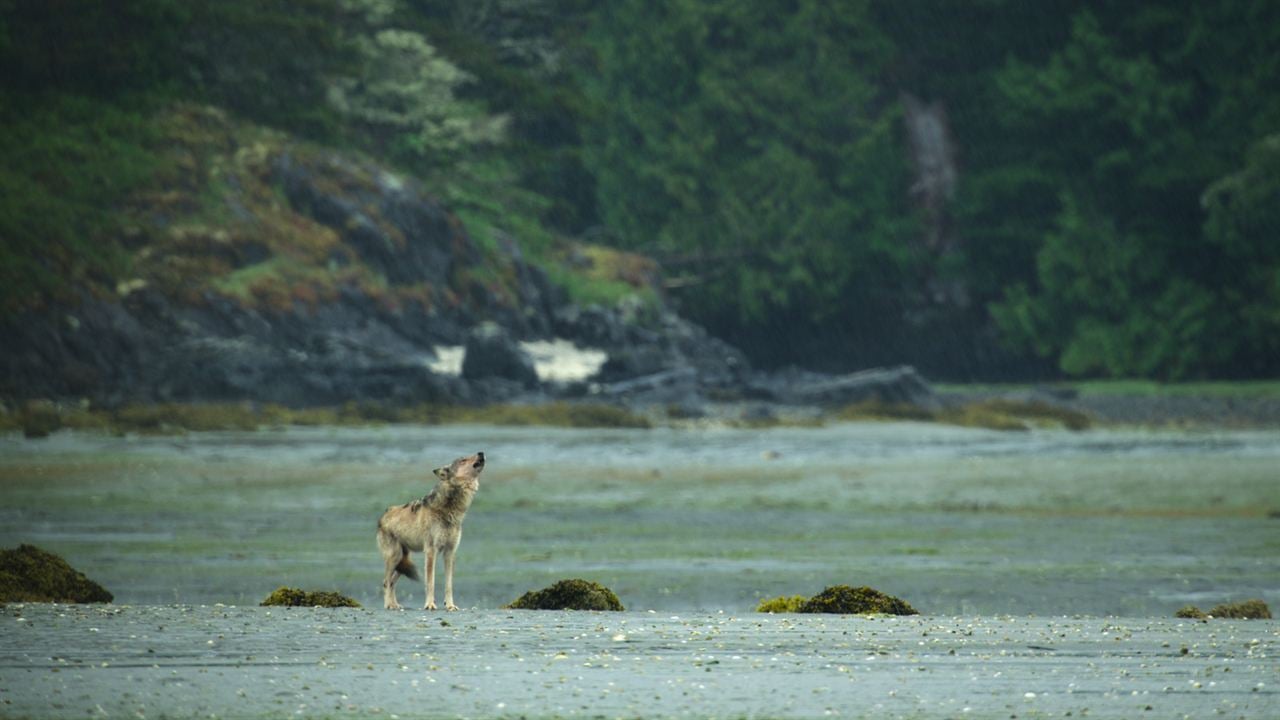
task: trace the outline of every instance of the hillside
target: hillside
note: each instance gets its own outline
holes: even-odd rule
[[[111,206],[95,241],[120,247],[114,266],[67,274],[0,322],[0,394],[9,398],[87,399],[98,405],[180,400],[254,400],[302,407],[364,400],[394,403],[497,401],[523,396],[584,394],[586,377],[602,383],[679,368],[688,372],[693,387],[729,386],[747,369],[738,354],[672,314],[659,300],[654,263],[641,257],[561,239],[533,260],[509,237],[477,238],[454,212],[415,180],[357,153],[343,153],[241,120],[213,107],[177,103],[148,119],[147,163],[156,170]],[[532,351],[588,360],[575,375],[521,375]],[[462,377],[462,348],[487,338],[497,346],[497,367],[473,367]],[[504,351],[518,366],[503,367]]]
[[[1040,2],[697,0],[609,3],[586,0],[135,0],[103,3],[0,1],[0,312],[6,317],[146,287],[139,297],[205,293],[239,307],[331,305],[344,287],[376,304],[425,308],[462,326],[489,316],[519,334],[550,332],[533,267],[571,303],[613,306],[625,296],[671,308],[739,348],[755,366],[841,373],[908,364],[948,382],[1055,382],[1104,378],[1170,381],[1267,379],[1280,372],[1280,2],[1233,0],[1190,6],[1169,0]],[[432,200],[419,219],[397,214],[405,193]],[[411,246],[417,223],[441,238],[428,247]],[[469,240],[454,249],[445,229],[450,222]],[[457,267],[441,265],[444,248],[459,250]],[[654,289],[656,262],[665,293]]]

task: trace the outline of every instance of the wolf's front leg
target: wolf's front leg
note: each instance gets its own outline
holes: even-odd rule
[[[434,599],[435,573],[435,565],[436,553],[435,549],[428,544],[425,554],[425,562],[426,570],[424,582],[426,601],[425,599],[424,609],[429,610],[435,610],[437,606]]]
[[[445,575],[445,609],[448,611],[454,611],[458,610],[453,598],[453,578],[455,553],[453,549],[443,550],[443,556]]]

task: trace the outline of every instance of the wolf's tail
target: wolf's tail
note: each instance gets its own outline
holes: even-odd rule
[[[395,557],[395,570],[402,575],[415,580],[421,579],[412,561],[409,548],[392,533],[385,529],[380,519],[378,526],[377,535],[377,542],[385,560],[389,561]]]
[[[416,567],[413,563],[408,548],[401,545],[402,556],[395,568],[400,574],[413,580],[420,580],[421,578]]]

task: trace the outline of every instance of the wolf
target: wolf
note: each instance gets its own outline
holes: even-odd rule
[[[424,609],[435,610],[435,571],[437,555],[443,561],[445,576],[444,604],[447,611],[457,611],[453,595],[454,556],[461,539],[463,520],[479,487],[479,477],[485,466],[484,452],[478,452],[473,455],[456,459],[450,465],[432,470],[438,481],[434,489],[420,500],[389,507],[379,519],[376,538],[385,566],[383,583],[384,607],[388,609],[401,609],[395,594],[395,584],[400,575],[404,575],[416,580],[419,576],[411,558],[410,552],[424,552],[426,572],[425,587],[426,597]]]

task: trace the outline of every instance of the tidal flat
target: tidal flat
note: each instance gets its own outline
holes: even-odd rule
[[[475,610],[449,614],[338,609],[201,606],[10,606],[0,611],[0,717],[717,717],[1088,718],[1274,717],[1280,705],[1280,640],[1275,622],[1225,621],[1210,623],[1164,619],[990,617],[889,617],[571,612]]]
[[[1274,717],[1280,710],[1276,621],[1176,621],[1178,607],[1258,597],[1277,607],[1280,594],[1280,430],[1040,430],[1012,433],[911,423],[845,423],[816,428],[672,428],[595,430],[473,426],[291,429],[140,438],[62,431],[42,440],[0,437],[0,547],[29,542],[57,553],[115,594],[115,606],[11,605],[0,614],[0,717],[173,716],[389,715],[496,716],[854,716],[956,717],[1060,716],[1133,717],[1152,705],[1160,716]],[[387,612],[380,609],[381,566],[372,531],[382,509],[426,494],[431,468],[480,449],[490,461],[465,527],[455,583],[461,613]],[[761,598],[817,592],[833,584],[868,585],[910,601],[922,618],[848,618],[754,614]],[[524,592],[569,576],[598,581],[618,592],[627,614],[514,612],[498,609]],[[366,605],[362,610],[256,608],[258,602],[280,585],[342,592]],[[397,588],[406,608],[422,607],[422,586],[406,579]]]

